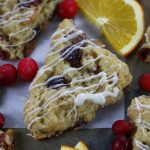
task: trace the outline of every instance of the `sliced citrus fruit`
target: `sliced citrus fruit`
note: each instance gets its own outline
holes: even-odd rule
[[[62,145],[61,148],[61,150],[78,150],[74,148],[66,145]]]
[[[75,147],[76,149],[81,150],[89,150],[87,146],[83,141],[79,141]]]
[[[97,26],[102,30],[105,36],[109,42],[116,51],[118,53],[122,56],[127,56],[131,51],[135,49],[135,48],[141,40],[143,36],[144,32],[144,15],[143,10],[139,3],[135,0],[76,0],[80,8],[87,17]]]

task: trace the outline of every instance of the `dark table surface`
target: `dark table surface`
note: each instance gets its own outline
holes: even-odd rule
[[[16,150],[60,150],[60,145],[63,144],[67,144],[72,146],[76,144],[79,140],[81,140],[86,141],[84,142],[88,144],[90,150],[109,150],[110,148],[111,143],[113,135],[111,131],[112,130],[107,128],[105,129],[81,129],[77,131],[69,131],[65,133],[61,136],[53,138],[48,140],[40,141],[35,141],[30,137],[26,135],[29,132],[25,129],[15,129],[16,139]],[[141,74],[150,72],[150,64],[141,62],[136,58],[136,54],[144,40],[144,37],[143,40],[135,52],[126,59],[126,61],[128,64],[130,69],[133,76],[133,80],[132,87],[131,91],[127,94],[125,96],[125,107],[127,108],[131,101],[131,99],[137,96],[144,95],[142,94],[148,95],[148,93],[144,93],[143,91],[139,89],[138,83],[138,79]],[[145,30],[149,24],[150,26],[150,0],[139,0],[139,1],[142,5],[144,7],[145,15]]]

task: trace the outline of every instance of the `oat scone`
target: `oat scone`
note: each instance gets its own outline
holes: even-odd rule
[[[150,62],[150,26],[149,26],[146,33],[145,34],[146,39],[145,42],[142,47],[139,53],[138,54],[139,58],[143,60],[145,62]]]
[[[9,129],[5,132],[4,132],[0,130],[0,150],[14,150],[15,141],[14,136],[14,131],[11,129]]]
[[[146,96],[140,96],[140,97],[133,99],[131,104],[128,109],[128,115],[133,122],[137,128],[135,133],[133,137],[133,150],[150,150],[150,97]]]
[[[29,55],[35,46],[35,41],[37,38],[37,36],[51,17],[55,8],[56,4],[61,0],[8,0],[0,0],[0,57],[6,59],[15,59],[24,57],[28,55]]]
[[[31,84],[29,88],[29,96],[24,108],[24,119],[28,129],[30,130],[32,134],[35,139],[41,139],[52,136],[60,134],[66,130],[84,125],[85,124],[93,119],[97,110],[111,104],[118,102],[120,98],[123,94],[123,89],[130,85],[132,78],[128,67],[125,63],[121,61],[113,54],[109,51],[103,48],[98,44],[100,42],[95,42],[89,39],[83,31],[76,28],[72,21],[73,20],[64,20],[59,26],[56,32],[52,35],[50,48],[50,52],[47,56],[44,66],[40,69],[37,75]]]

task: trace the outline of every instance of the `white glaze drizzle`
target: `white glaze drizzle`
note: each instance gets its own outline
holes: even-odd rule
[[[31,29],[32,28],[28,28],[28,27],[24,29],[23,29],[16,33],[11,33],[10,35],[11,37],[15,35],[19,34],[23,32],[25,32],[26,29],[28,33],[30,29],[32,33],[32,36],[28,39],[24,41],[17,44],[11,45],[1,44],[2,47],[14,47],[19,46],[25,43],[27,43],[31,41],[35,38],[36,34],[36,31]]]
[[[146,136],[146,134],[145,129],[149,129],[150,131],[150,123],[144,122],[142,122],[141,110],[143,109],[147,109],[150,110],[150,105],[146,105],[141,103],[138,98],[135,98],[136,106],[136,107],[138,111],[138,117],[136,121],[138,127],[141,128],[142,131],[144,136]],[[147,145],[145,145],[141,142],[140,141],[135,139],[135,141],[134,141],[137,147],[141,148],[141,150],[150,150],[149,146]]]
[[[139,150],[150,150],[150,147],[147,145],[145,145],[141,142],[137,140],[134,140],[134,144],[135,142],[136,146],[139,146],[137,147],[141,149]]]
[[[135,98],[136,106],[139,113],[139,115],[137,119],[137,124],[140,124],[142,120],[140,119],[142,119],[141,116],[141,111],[140,113],[141,109],[150,109],[150,106],[149,105],[145,105],[141,103],[138,99],[139,98]]]
[[[91,45],[91,46],[95,48],[99,48],[99,47],[89,40],[87,39],[88,40],[84,40],[79,43],[78,43],[74,45],[73,45],[67,49],[64,53],[61,53],[63,54],[59,56],[54,59],[48,64],[44,66],[38,71],[37,75],[29,87],[29,91],[30,91],[34,88],[38,86],[36,85],[35,87],[34,85],[37,80],[41,76],[47,71],[53,70],[52,69],[52,67],[56,66],[58,63],[62,61],[77,48],[84,49],[88,47],[82,47],[82,45],[86,43]],[[81,69],[90,63],[95,62],[97,59],[92,59],[93,60],[89,60],[89,62],[87,64],[80,68]],[[68,41],[69,40],[70,40],[74,38],[75,36],[74,37],[74,33],[72,33],[73,35],[69,37]],[[50,48],[50,49],[52,52],[48,54],[50,56],[54,49],[52,48],[54,47]],[[59,44],[63,43],[64,39],[63,41],[61,37]],[[103,55],[100,55],[99,57],[98,55],[98,60],[99,59],[103,57]],[[58,49],[58,52],[62,51],[64,49]],[[67,55],[63,58],[60,58],[65,55],[66,53]],[[80,31],[80,34],[84,33]],[[79,34],[75,34],[77,37],[78,35]],[[58,45],[56,47],[56,43],[55,46],[56,48]],[[67,54],[67,52],[68,52],[70,53]],[[55,35],[57,33],[56,31]],[[71,50],[70,52],[68,51]],[[72,29],[74,29],[73,27]],[[63,29],[62,31],[64,31]],[[70,38],[71,37],[73,38]]]
[[[74,102],[76,106],[80,106],[84,104],[85,100],[91,100],[94,104],[98,104],[102,106],[106,103],[106,97],[109,96],[113,97],[117,97],[118,93],[119,93],[119,89],[118,88],[114,88],[114,91],[113,92],[107,91],[102,91],[104,92],[94,94],[86,93],[79,94],[75,99],[75,102]]]
[[[149,48],[150,46],[150,37],[149,39],[147,32],[145,35],[146,39],[147,44],[148,42]]]
[[[72,94],[81,90],[86,91],[92,88],[96,88],[98,85],[99,84],[99,86],[102,85],[107,82],[107,79],[105,78],[105,74],[103,71],[102,75],[103,73],[103,79],[100,79],[100,81],[104,80],[105,79],[106,79],[105,82],[103,81],[104,82],[99,82],[98,84],[94,84],[88,87],[76,87],[72,89],[63,91],[64,92],[60,91],[59,93],[59,91],[54,95],[47,100],[45,104],[40,107],[35,109],[28,114],[25,118],[25,121],[27,121],[32,114],[35,113],[39,112],[43,110],[50,105],[50,104],[59,99],[62,97],[71,95]],[[99,95],[99,102],[100,100],[99,104],[103,102],[100,101],[104,101],[104,100],[107,96],[111,96],[115,97],[115,94],[117,97],[119,90],[116,86],[116,88],[114,88],[114,92],[113,93],[108,91],[104,91],[103,95],[102,96],[101,98]],[[28,125],[28,130],[34,122],[35,121],[31,121],[33,122]],[[36,120],[37,122],[37,120],[42,118],[46,115],[44,114],[45,115],[39,118],[39,116]],[[116,78],[118,78],[116,75],[115,83],[118,79]],[[94,102],[93,99],[89,99],[93,102]],[[49,109],[48,111],[49,111],[53,109]],[[112,86],[114,84],[113,82]],[[55,107],[53,108],[58,108],[56,107]]]
[[[31,128],[32,124],[40,119],[44,118],[48,113],[49,111],[51,111],[53,109],[58,108],[58,107],[63,105],[67,103],[68,103],[69,99],[68,101],[66,101],[60,104],[50,108],[48,111],[48,112],[45,113],[45,114],[39,117],[37,117],[30,122],[27,127],[29,130]]]
[[[0,28],[4,28],[8,25],[13,24],[19,24],[30,20],[30,19],[34,14],[36,10],[36,7],[26,8],[28,7],[25,7],[20,5],[27,4],[34,2],[36,0],[29,0],[27,1],[20,2],[16,4],[15,5],[12,11],[4,13],[3,15],[0,15]],[[22,41],[18,43],[14,44],[4,44],[3,41],[1,41],[0,46],[5,49],[5,47],[14,47],[19,46],[23,44],[27,43],[33,40],[37,34],[36,30],[33,30],[32,28],[24,26],[23,25],[20,31],[11,32],[9,35],[11,37],[9,38],[14,37],[21,33],[25,31],[30,32],[31,32],[31,36],[30,36],[26,39],[25,39]],[[5,1],[4,3],[0,3],[0,7],[1,6],[7,5],[7,4],[9,0]],[[21,14],[19,11],[23,12],[23,11],[25,12]]]
[[[4,18],[0,20],[2,21],[0,24],[1,28],[2,27],[9,25],[13,23],[21,23],[27,21],[29,21],[29,18],[32,17],[33,13],[34,15],[34,10],[29,10],[31,11],[28,11],[23,14],[17,14],[13,16],[6,20]]]
[[[111,68],[107,70],[102,72],[101,72],[96,75],[91,75],[90,77],[80,78],[75,78],[68,84],[72,85],[83,82],[86,82],[98,78],[99,82],[85,87],[81,86],[72,86],[74,87],[68,89],[64,88],[57,91],[56,89],[55,93],[52,96],[48,98],[44,104],[37,108],[34,107],[38,105],[39,104],[34,104],[34,105],[31,110],[29,107],[30,112],[25,116],[25,122],[29,121],[29,123],[27,127],[29,130],[33,124],[47,115],[49,111],[67,103],[67,102],[60,103],[60,104],[55,106],[48,109],[48,111],[41,116],[35,118],[31,120],[30,117],[33,114],[38,113],[45,110],[51,104],[57,100],[60,100],[62,97],[71,96],[74,102],[74,107],[70,110],[65,119],[72,113],[73,113],[74,111],[75,115],[74,114],[75,120],[77,115],[76,108],[77,106],[81,105],[80,100],[81,100],[83,105],[85,100],[89,100],[96,104],[104,105],[108,96],[115,97],[117,97],[119,90],[116,86],[116,85],[118,81],[118,76],[116,71],[112,74],[108,76],[106,72],[114,68]],[[70,54],[75,50],[79,48],[79,49],[83,50],[90,47],[91,48],[99,48],[101,47],[97,45],[88,39],[85,39],[80,42],[76,44],[72,45],[68,48],[60,55],[56,57],[50,62],[42,67],[38,72],[34,80],[31,84],[29,88],[29,92],[33,89],[38,87],[47,85],[48,82],[58,77],[62,77],[66,75],[72,71],[78,71],[82,69],[88,65],[104,57],[103,53],[99,55],[95,58],[90,59],[83,63],[85,64],[79,68],[71,68],[64,70],[64,72],[60,75],[51,77],[44,83],[36,83],[36,82],[46,71],[53,70],[53,69],[56,65],[62,61]],[[51,46],[50,50],[52,51],[48,54],[48,57],[55,54],[59,53],[64,49],[58,49],[57,47],[61,44],[73,39],[84,33],[80,30],[76,30],[75,28],[67,28],[65,29],[59,30],[54,33],[52,37],[51,42],[55,42],[50,44]],[[107,83],[105,90],[100,93],[95,93],[97,88]],[[89,90],[93,92],[88,93],[84,93],[84,91],[88,91]],[[79,91],[83,91],[84,94],[78,94]],[[55,36],[59,36],[61,37],[55,40]],[[57,87],[63,86],[62,85],[62,84],[57,85]],[[26,107],[29,102],[30,101],[26,101]],[[120,69],[120,65],[118,65],[118,69]],[[87,44],[83,46],[83,44]],[[57,49],[57,51],[54,50]],[[48,87],[51,88],[53,87]]]
[[[26,0],[19,3],[16,4],[14,8],[15,9],[17,9],[20,5],[27,4],[34,2],[36,0],[28,0],[26,1]]]

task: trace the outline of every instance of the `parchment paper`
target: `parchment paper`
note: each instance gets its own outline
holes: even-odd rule
[[[18,79],[17,84],[16,84],[10,87],[4,88],[3,89],[3,93],[0,99],[0,111],[4,114],[6,118],[6,122],[4,127],[9,128],[25,128],[25,125],[23,121],[23,106],[25,102],[26,98],[28,94],[28,87],[30,83],[23,82],[19,80]],[[124,118],[124,101],[122,98],[121,102],[113,106],[110,106],[99,111],[94,121],[90,123],[85,127],[89,128],[109,128],[115,120],[122,119]],[[49,25],[41,35],[38,41],[37,47],[34,51],[30,57],[34,58],[39,64],[40,67],[44,62],[46,55],[49,51],[50,38],[52,34],[55,30],[60,22],[60,21],[61,20],[56,17],[52,19],[52,20],[49,24]],[[104,37],[103,36],[98,29],[85,18],[85,17],[79,15],[75,18],[75,22],[77,26],[81,29],[83,29],[88,36],[95,39],[98,38],[100,39]],[[7,63],[12,63],[17,66],[18,61],[13,62],[11,61],[0,61],[0,65]]]

